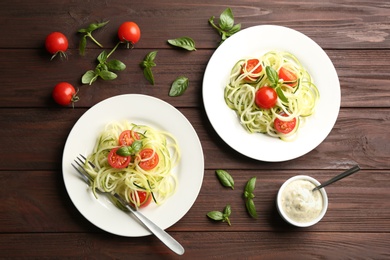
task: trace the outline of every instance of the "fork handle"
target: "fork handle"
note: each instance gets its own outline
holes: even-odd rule
[[[118,194],[114,194],[115,197],[141,222],[157,237],[169,248],[174,252],[179,255],[185,254],[184,253],[184,249],[180,243],[175,240],[175,239],[162,229],[154,223],[151,221],[140,212],[136,210],[135,210],[122,199]]]

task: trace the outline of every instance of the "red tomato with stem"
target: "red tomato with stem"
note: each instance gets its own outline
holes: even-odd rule
[[[136,23],[132,22],[125,22],[121,24],[118,30],[118,37],[121,42],[127,42],[129,47],[130,43],[132,47],[138,42],[141,36],[141,32],[139,27]]]
[[[248,72],[251,74],[243,79],[247,81],[256,81],[259,77],[258,73],[259,74],[260,74],[262,70],[262,65],[258,65],[260,62],[260,60],[256,59],[249,59],[245,64],[242,70],[242,73]]]
[[[119,155],[116,153],[119,148],[118,146],[117,148],[113,148],[109,153],[107,158],[109,163],[111,167],[118,169],[122,169],[127,167],[129,164],[131,160],[131,156],[123,156]]]
[[[139,140],[140,138],[137,132],[135,132],[130,130],[126,130],[122,132],[119,137],[119,145],[122,146],[131,146],[134,141],[135,140]]]
[[[291,119],[293,120],[285,121],[278,118],[275,118],[274,123],[274,127],[276,131],[280,133],[287,134],[294,130],[296,126],[297,119],[295,118]],[[287,116],[287,114],[283,113],[282,116]]]
[[[62,57],[66,57],[65,51],[67,51],[68,47],[68,41],[67,37],[63,34],[59,32],[52,32],[46,37],[45,42],[45,47],[47,51],[51,54],[53,54],[52,59],[59,54]]]
[[[278,98],[276,91],[271,87],[267,86],[261,87],[263,88],[258,89],[255,95],[255,104],[259,107],[265,109],[269,109],[275,106]]]
[[[139,154],[140,158],[139,166],[143,169],[146,170],[150,170],[156,167],[159,162],[159,157],[158,155],[153,149],[149,148],[143,148],[145,149],[141,150]]]
[[[297,75],[293,73],[293,72],[288,69],[284,67],[281,67],[278,73],[279,79],[283,79],[284,83],[285,81],[287,85],[294,87],[297,85]]]
[[[52,96],[56,103],[63,106],[67,106],[70,104],[74,105],[74,103],[78,101],[79,97],[77,96],[77,92],[74,87],[70,84],[66,82],[59,82],[54,88],[52,92]]]
[[[136,191],[136,192],[138,195],[139,201],[139,205],[137,205],[137,208],[143,208],[147,206],[151,203],[152,199],[152,195],[151,192],[143,191]],[[130,196],[135,203],[137,201],[135,195],[133,191]],[[131,204],[134,206],[134,205],[132,202]]]

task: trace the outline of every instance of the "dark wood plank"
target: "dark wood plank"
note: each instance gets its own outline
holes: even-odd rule
[[[205,158],[205,165],[208,170],[223,167],[230,169],[342,169],[358,163],[364,168],[373,169],[390,169],[390,150],[388,146],[390,121],[387,109],[360,109],[346,108],[341,110],[335,126],[327,138],[316,148],[304,156],[291,161],[276,163],[267,163],[254,160],[245,157],[232,150],[216,133],[210,124],[204,112],[197,109],[185,108],[180,108],[180,110],[194,126],[201,141]],[[78,119],[87,110],[83,109],[60,109],[47,108],[45,109],[2,109],[0,116],[0,158],[1,162],[0,169],[28,170],[45,169],[59,169],[64,145],[69,132]],[[18,154],[18,164],[15,163],[15,154]]]
[[[286,224],[277,213],[275,201],[278,190],[285,180],[295,175],[302,174],[310,175],[323,182],[341,172],[341,170],[290,170],[286,171],[257,169],[258,170],[228,170],[235,180],[235,189],[231,190],[222,186],[217,179],[214,170],[206,170],[201,191],[195,203],[188,213],[177,223],[167,230],[171,231],[194,232],[203,232],[212,230],[223,232],[241,231],[252,232],[256,231],[283,232],[360,232],[375,233],[388,232],[390,228],[388,217],[390,213],[390,203],[388,199],[390,195],[387,182],[390,177],[389,171],[379,171],[363,170],[326,188],[329,199],[329,207],[326,215],[320,223],[310,228],[299,229]],[[0,205],[0,222],[1,232],[12,233],[46,233],[67,232],[106,233],[86,220],[71,203],[64,186],[61,171],[0,171],[0,197],[2,201]],[[256,176],[255,203],[259,218],[254,220],[247,214],[243,198],[243,192],[246,183],[252,176]],[[232,206],[231,227],[224,223],[214,222],[206,217],[207,212],[214,210],[222,210],[228,204]]]
[[[173,232],[173,236],[182,243],[186,251],[183,256],[178,256],[170,251],[154,237],[128,238],[87,233],[58,234],[33,234],[0,234],[0,241],[3,241],[0,257],[5,258],[68,258],[109,259],[151,259],[177,259],[186,258],[191,259],[198,258],[211,259],[215,258],[244,259],[347,259],[388,259],[390,255],[388,247],[389,239],[386,233],[325,233],[309,232],[305,233],[283,232],[272,233],[268,232],[193,232],[189,233]]]
[[[53,31],[61,31],[69,37],[71,48],[76,49],[80,38],[77,33],[78,29],[86,27],[90,23],[100,21],[111,20],[104,30],[96,33],[96,37],[106,46],[113,46],[113,42],[117,42],[116,35],[116,30],[123,21],[132,20],[138,23],[142,31],[142,39],[136,46],[140,48],[168,48],[166,41],[171,38],[181,37],[185,35],[195,38],[199,48],[215,48],[218,44],[220,37],[208,23],[208,19],[212,16],[218,17],[225,8],[231,7],[235,16],[236,23],[241,23],[243,28],[263,24],[273,24],[287,26],[300,31],[311,37],[324,48],[389,48],[389,25],[388,17],[390,13],[386,1],[365,1],[361,0],[336,2],[322,1],[310,1],[278,2],[270,0],[262,1],[243,0],[238,3],[227,3],[221,0],[211,2],[203,0],[194,3],[190,1],[171,2],[167,1],[150,2],[140,1],[132,1],[128,3],[119,1],[103,2],[74,1],[64,0],[54,2],[46,0],[32,3],[31,2],[3,1],[3,6],[8,7],[0,9],[0,31],[7,31],[7,37],[0,38],[0,48],[41,48],[46,35]]]
[[[50,55],[36,50],[0,50],[0,66],[5,77],[2,83],[7,87],[0,98],[0,107],[57,107],[51,99],[51,91],[58,82],[67,81],[80,89],[79,93],[80,101],[76,103],[76,107],[89,107],[104,99],[120,94],[137,93],[151,95],[166,101],[175,106],[182,107],[198,107],[202,109],[202,85],[203,77],[208,61],[215,50],[199,50],[191,53],[174,49],[166,50],[159,49],[155,62],[157,66],[153,68],[156,83],[153,87],[145,79],[139,64],[150,50],[133,49],[133,50],[121,49],[114,53],[113,58],[122,60],[127,66],[126,70],[118,73],[118,78],[112,81],[104,81],[100,79],[90,86],[81,84],[81,76],[88,70],[96,68],[95,60],[101,50],[92,50],[84,57],[80,57],[75,50],[70,51],[68,60],[56,60],[50,61]],[[390,83],[390,68],[387,64],[390,57],[390,51],[385,50],[345,51],[326,50],[329,56],[333,62],[340,79],[342,102],[341,107],[389,107],[390,92],[387,87]],[[189,78],[190,84],[185,94],[179,97],[169,97],[168,93],[172,83],[177,77],[183,75]]]

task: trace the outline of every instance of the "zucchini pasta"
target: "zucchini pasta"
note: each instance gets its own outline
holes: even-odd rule
[[[316,104],[319,98],[319,92],[310,75],[293,54],[286,52],[270,51],[259,57],[253,57],[240,60],[235,64],[231,71],[229,81],[224,90],[224,96],[226,104],[230,108],[236,112],[243,127],[250,133],[262,133],[285,140],[294,140],[300,125],[304,119],[314,113]]]
[[[87,171],[93,178],[92,189],[96,197],[99,190],[106,192],[116,192],[129,203],[137,208],[147,206],[153,198],[155,204],[161,204],[175,192],[177,185],[177,178],[171,171],[178,163],[180,159],[180,151],[176,140],[170,133],[164,132],[145,125],[138,125],[126,121],[122,122],[114,122],[107,125],[98,138],[92,153],[86,158],[95,165],[94,169],[90,164],[86,163],[85,167]]]

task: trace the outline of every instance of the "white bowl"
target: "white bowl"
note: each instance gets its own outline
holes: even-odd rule
[[[277,200],[276,202],[278,211],[281,216],[284,220],[292,225],[299,227],[308,227],[313,225],[319,222],[324,216],[327,210],[328,206],[328,199],[327,194],[324,188],[322,188],[314,192],[318,192],[322,196],[316,198],[322,198],[322,206],[315,213],[313,217],[308,217],[311,213],[301,209],[300,206],[306,206],[305,209],[309,211],[314,209],[313,204],[310,204],[306,201],[298,205],[297,206],[298,201],[302,202],[302,197],[309,198],[306,196],[312,197],[311,189],[321,184],[317,180],[309,176],[303,175],[297,175],[287,180],[281,187],[277,195]],[[286,202],[286,188],[290,189],[295,185],[302,180],[305,186],[307,185],[314,186],[309,188],[308,187],[300,189],[297,187],[293,188],[294,194],[295,196],[299,189],[300,191],[299,198],[291,199],[291,196]],[[296,206],[292,210],[290,206]],[[309,183],[305,182],[308,181]],[[307,218],[309,219],[302,219]]]

